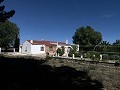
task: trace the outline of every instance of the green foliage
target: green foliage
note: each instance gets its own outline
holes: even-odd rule
[[[50,60],[52,57],[48,55],[46,55],[46,60]]]
[[[120,39],[117,39],[116,42],[113,43],[113,45],[120,45]]]
[[[16,35],[14,46],[14,48],[15,48],[17,52],[19,52],[20,40],[19,36]]]
[[[99,44],[102,45],[112,45],[110,43],[106,41],[103,41]]]
[[[3,22],[11,17],[15,14],[15,10],[12,10],[8,12],[4,11],[5,7],[4,5],[2,6],[0,6],[0,22]],[[5,0],[0,0],[0,5],[1,3],[2,2]]]
[[[89,51],[88,53],[87,51],[87,57],[91,58],[91,56],[92,58],[94,54],[95,56],[95,58],[100,58],[100,53],[98,52],[93,51]]]
[[[120,55],[118,53],[112,52],[107,52],[103,54],[102,55],[102,59],[105,60],[120,60]]]
[[[87,51],[87,58],[91,58],[93,61],[98,62],[99,62],[100,58],[100,53],[98,52],[93,51],[89,51],[88,53]]]
[[[110,52],[120,52],[120,45],[100,45],[96,46],[96,47],[94,51],[101,52],[101,53]],[[88,51],[89,51],[89,50],[88,49]]]
[[[73,57],[72,56],[74,53],[73,49],[71,48],[70,47],[70,51],[68,55],[69,57]]]
[[[120,58],[120,56],[118,55],[111,55],[110,58],[110,60],[119,60]]]
[[[78,28],[72,38],[73,38],[73,42],[74,44],[85,45],[96,45],[101,42],[102,38],[102,37],[101,33],[96,31],[92,28],[89,26],[85,26],[87,27],[82,27]]]
[[[2,47],[6,49],[6,50],[10,47],[14,47],[15,46],[16,48],[15,44],[16,39],[19,38],[19,29],[16,24],[9,21],[4,21],[6,22],[0,23],[0,47]],[[19,39],[16,43],[19,44]],[[17,46],[18,48],[18,45]]]
[[[111,45],[110,43],[106,41],[102,41],[96,48],[97,51],[102,52],[106,52],[110,49],[108,47],[112,46]]]
[[[77,46],[73,45],[71,49],[70,47],[70,51],[68,55],[70,57],[72,57],[73,53],[74,54],[76,58],[77,56],[78,58],[79,54],[77,51]]]
[[[85,51],[85,52],[89,51],[93,51],[94,45],[80,45],[80,49],[79,47],[80,51]]]
[[[108,54],[102,54],[102,59],[105,60],[109,60],[110,58]]]
[[[94,50],[94,51],[103,53],[108,52],[115,52],[119,53],[120,51],[120,45],[100,45],[102,44],[96,46],[96,47],[93,45],[83,45],[85,46],[80,45],[80,51],[84,51],[87,52],[89,51],[93,51],[93,48]],[[96,48],[94,48],[94,47],[95,47]]]
[[[58,53],[61,57],[64,53],[64,47],[59,48],[57,50],[57,55]]]

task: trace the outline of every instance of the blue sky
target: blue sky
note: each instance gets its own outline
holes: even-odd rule
[[[77,28],[81,27],[82,26],[90,26],[96,30],[102,33],[103,39],[108,41],[111,43],[115,42],[116,39],[120,39],[120,0],[6,0],[1,4],[4,4],[6,6],[5,10],[10,11],[8,10],[15,9],[16,13],[11,19],[8,19],[11,21],[17,24],[17,25],[20,29],[20,34],[21,44],[26,40],[30,39],[39,40],[46,40],[61,41],[65,42],[66,39],[68,39],[69,43],[72,43],[72,37]]]

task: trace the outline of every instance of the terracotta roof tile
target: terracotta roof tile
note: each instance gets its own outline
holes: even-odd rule
[[[67,44],[63,42],[48,41],[42,40],[43,41],[33,40],[32,42],[34,43],[31,43],[31,41],[32,40],[27,40],[27,41],[33,45],[39,45],[43,44],[47,46],[56,46],[58,42],[59,45],[69,45],[71,44]]]
[[[43,44],[47,46],[57,46],[55,44],[51,44],[50,41],[43,41],[33,40],[32,42],[34,43],[31,43],[31,41],[32,40],[27,40],[27,41],[33,45],[39,45]]]

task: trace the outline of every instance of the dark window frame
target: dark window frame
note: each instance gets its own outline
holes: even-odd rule
[[[40,49],[40,51],[44,51],[44,48],[43,45]]]

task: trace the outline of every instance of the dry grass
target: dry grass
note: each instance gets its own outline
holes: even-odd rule
[[[104,88],[104,90],[120,90],[120,82],[119,84],[120,80],[120,67],[115,67],[111,65],[108,66],[107,64],[107,66],[103,64],[99,65],[101,64],[92,64],[81,62],[76,62],[71,60],[67,60],[59,59],[61,60],[57,59],[49,59],[51,60],[47,60],[44,64],[51,65],[53,67],[67,66],[72,67],[79,71],[86,71],[92,80],[97,80],[103,84]]]
[[[61,89],[70,90],[68,89],[75,90],[103,90],[103,86],[99,81],[95,80],[91,80],[91,78],[89,77],[87,72],[83,71],[78,71],[74,68],[71,68],[74,67],[76,67],[76,63],[72,62],[64,61],[62,59],[60,60],[39,60],[33,59],[31,56],[31,59],[27,57],[21,58],[16,58],[2,57],[1,55],[0,60],[0,70],[1,74],[0,81],[0,90],[39,90],[44,89],[42,90],[49,89]],[[50,65],[45,65],[48,64]],[[71,67],[68,66],[73,66]],[[84,70],[83,68],[82,70]],[[61,66],[63,67],[60,67]]]
[[[119,84],[120,80],[120,68],[118,67],[110,66],[95,64],[85,64],[81,62],[77,62],[66,60],[61,60],[55,59],[57,60],[51,59],[53,60],[49,60],[45,63],[48,64],[54,67],[59,67],[65,65],[63,66],[68,66],[76,68],[76,70],[81,71],[86,71],[91,78],[91,79],[100,81],[104,86],[104,90],[120,90],[120,82]]]

